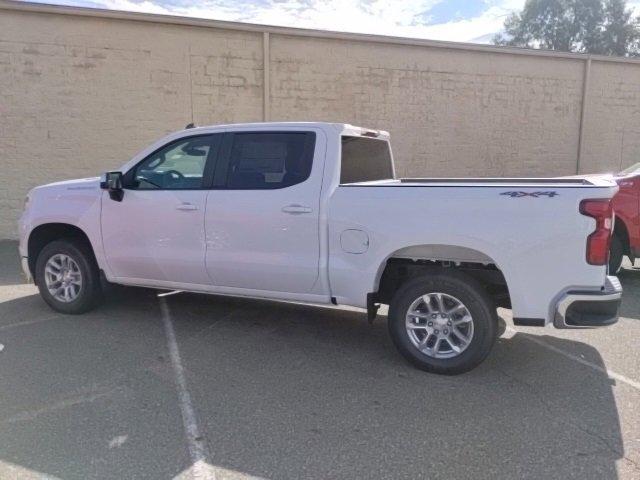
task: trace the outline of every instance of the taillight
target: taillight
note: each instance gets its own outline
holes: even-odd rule
[[[586,259],[589,264],[594,265],[605,265],[608,263],[610,242],[612,233],[613,211],[610,199],[587,199],[580,202],[580,213],[593,218],[596,220],[596,229],[587,237],[586,254]]]

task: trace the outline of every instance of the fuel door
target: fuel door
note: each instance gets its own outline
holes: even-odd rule
[[[369,247],[369,237],[366,232],[358,229],[347,229],[342,232],[340,237],[341,247],[343,251],[353,254],[361,254],[367,251]]]

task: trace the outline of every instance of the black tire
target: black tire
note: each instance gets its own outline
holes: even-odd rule
[[[622,262],[624,254],[624,248],[622,240],[618,234],[614,234],[611,239],[610,251],[609,260],[609,275],[616,275],[620,269]]]
[[[451,375],[461,374],[475,368],[487,357],[498,335],[498,317],[494,302],[484,289],[476,280],[461,272],[436,270],[433,274],[408,281],[399,288],[391,301],[388,319],[388,326],[391,337],[398,350],[405,358],[419,369],[433,373]],[[423,295],[437,292],[447,294],[461,301],[469,312],[472,318],[474,332],[468,347],[456,356],[449,358],[435,358],[420,351],[411,341],[405,325],[407,312],[414,300]]]
[[[63,239],[50,242],[41,251],[37,257],[35,271],[36,282],[42,297],[53,310],[67,314],[79,314],[84,313],[94,308],[102,298],[99,270],[89,246],[84,241],[73,239]],[[48,260],[56,254],[64,254],[72,258],[78,266],[81,274],[82,282],[77,298],[69,302],[63,302],[55,298],[48,290],[45,279],[45,267]]]

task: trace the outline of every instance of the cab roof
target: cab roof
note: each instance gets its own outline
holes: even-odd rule
[[[249,129],[272,128],[289,128],[302,127],[306,128],[313,127],[321,128],[327,130],[333,130],[342,135],[357,136],[363,136],[388,140],[390,135],[387,131],[356,126],[345,123],[317,122],[308,122],[296,121],[294,122],[265,122],[237,123],[213,125],[201,126],[194,126],[187,129],[189,132],[196,131],[204,131],[225,129],[234,130]]]

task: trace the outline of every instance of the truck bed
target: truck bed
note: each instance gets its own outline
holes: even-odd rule
[[[435,178],[405,178],[373,181],[341,184],[341,186],[383,186],[387,187],[410,186],[441,186],[454,187],[458,186],[491,187],[497,187],[501,188],[508,187],[556,187],[560,188],[581,187],[609,187],[616,184],[609,179],[600,177],[580,178],[570,178],[564,177],[550,178]]]

